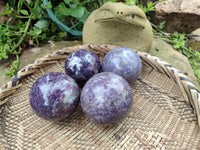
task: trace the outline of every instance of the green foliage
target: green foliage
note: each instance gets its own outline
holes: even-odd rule
[[[137,0],[127,0],[126,3],[128,5],[139,5],[139,1]]]
[[[43,5],[42,4],[42,0],[29,1],[21,0],[16,1],[14,0],[10,0],[8,4],[7,2],[6,8],[2,14],[0,14],[2,16],[10,15],[10,17],[7,23],[6,24],[0,23],[0,31],[1,29],[0,38],[0,60],[4,59],[8,59],[11,55],[15,55],[19,59],[18,57],[21,51],[24,47],[25,43],[29,43],[29,40],[33,40],[36,45],[37,45],[42,42],[48,41],[52,36],[52,35],[56,35],[57,36],[53,36],[54,40],[59,40],[68,35],[65,33],[61,33],[62,31],[58,29],[56,25],[52,21],[50,24],[50,20],[49,20]],[[4,75],[8,76],[13,76],[18,69],[19,64],[19,60],[15,60],[10,66],[10,72],[9,72]],[[16,22],[13,24],[9,23],[12,21]],[[56,34],[59,32],[60,34]],[[51,6],[46,6],[49,7]]]
[[[185,37],[185,33],[179,34],[177,33],[179,32],[174,32],[171,36],[170,41],[171,39],[171,43],[172,43],[174,48],[177,50],[183,50],[184,49],[186,44],[186,39],[188,38]]]
[[[155,7],[154,7],[156,3],[150,2],[148,2],[146,7],[143,7],[143,5],[138,5],[145,13],[148,17],[149,16],[151,11],[155,11]]]
[[[155,11],[155,6],[157,2],[152,3],[154,2],[147,2],[147,6],[142,6],[144,5],[140,4],[138,0],[127,0],[126,3],[128,5],[135,5],[139,7],[139,8],[143,10],[143,11],[146,15],[149,20],[150,20],[150,12]]]
[[[160,30],[163,30],[164,26],[166,22],[167,21],[164,21],[160,23],[158,27]]]
[[[188,40],[185,34],[186,33],[178,34],[178,32],[174,32],[171,37],[171,43],[172,43],[174,48],[182,52],[188,59],[193,69],[194,73],[196,76],[199,83],[200,83],[200,55],[199,51],[194,50],[192,47],[187,48],[186,45],[187,40]]]
[[[5,73],[6,76],[14,76],[17,71],[18,71],[19,61],[19,57],[20,56],[16,55],[16,60],[12,62],[12,64],[10,66],[10,71]]]
[[[194,48],[188,47],[190,48],[184,47],[182,49],[182,53],[187,57],[193,69],[194,73],[197,78],[197,79],[200,84],[200,52],[196,50],[192,49]]]
[[[81,31],[86,20],[88,16],[93,10],[98,8],[105,3],[109,1],[113,2],[117,2],[117,0],[57,0],[52,0],[44,6],[43,4],[43,0],[6,0],[7,4],[4,13],[0,14],[4,16],[9,15],[11,16],[6,24],[0,23],[0,60],[7,59],[12,55],[16,55],[16,60],[11,63],[10,68],[10,72],[8,72],[4,75],[12,76],[18,71],[19,61],[19,56],[21,51],[24,47],[25,43],[29,43],[29,39],[37,45],[43,42],[47,41],[51,39],[56,41],[64,38],[79,39],[79,38],[75,36],[71,36],[66,32],[60,29],[57,24],[50,19],[47,13],[46,9],[52,9],[57,18],[64,24],[72,29],[76,31]],[[190,63],[193,68],[194,72],[198,79],[200,84],[200,53],[192,48],[187,48],[186,45],[187,38],[185,34],[179,34],[176,32],[173,34],[169,34],[164,31],[165,20],[157,26],[153,25],[153,30],[154,34],[158,34],[160,39],[164,39],[171,43],[173,47],[183,53],[188,59]],[[145,7],[139,3],[139,0],[126,0],[126,5],[136,5],[144,11],[150,21],[150,12],[155,10],[156,3],[149,2]],[[14,26],[9,23],[14,20],[15,22]],[[160,2],[165,0],[159,0]]]
[[[68,38],[68,34],[64,31],[59,28],[57,24],[50,19],[47,13],[46,9],[53,9],[54,13],[58,18],[61,21],[66,25],[70,27],[70,29],[77,30],[82,30],[84,23],[88,16],[90,12],[104,4],[107,0],[88,0],[84,1],[80,0],[65,0],[59,1],[53,0],[49,2],[44,6],[43,4],[43,0],[37,0],[33,1],[29,0],[6,0],[7,4],[4,13],[0,14],[2,16],[10,15],[10,19],[6,24],[0,23],[0,31],[1,29],[0,38],[0,60],[4,59],[8,59],[12,55],[16,55],[17,60],[12,63],[10,68],[10,72],[4,74],[8,76],[13,76],[18,69],[19,63],[19,55],[22,49],[24,48],[23,45],[28,45],[29,41],[34,42],[34,44],[38,45],[43,42],[47,41],[51,39],[56,41]],[[14,26],[9,23],[14,20],[15,22]],[[69,36],[72,39],[78,39],[78,37]]]
[[[73,1],[67,0],[63,0],[65,1],[58,4],[60,5],[55,6],[53,10],[54,10],[54,14],[56,14],[56,17],[67,26],[70,27],[70,28],[78,31],[79,30],[81,31],[83,27],[84,23],[86,20],[89,14],[89,12],[86,8],[85,6],[86,2],[82,2],[78,0]]]
[[[165,22],[166,21],[162,22],[157,26],[153,25],[154,29],[153,28],[154,33],[158,34],[160,38],[165,40],[173,45],[173,48],[177,50],[183,54],[188,58],[189,62],[191,65],[193,69],[194,73],[197,78],[197,80],[200,84],[200,52],[196,50],[195,50],[191,47],[187,47],[187,44],[188,38],[187,38],[185,33],[180,34],[177,32],[172,33],[174,34],[169,34],[164,31],[163,30]]]
[[[56,41],[57,40],[61,40],[68,37],[67,33],[59,28],[57,24],[50,19],[45,9],[53,9],[53,12],[59,20],[71,29],[77,31],[82,30],[84,23],[88,17],[89,13],[98,8],[105,3],[109,1],[109,0],[88,0],[84,1],[80,0],[63,0],[57,1],[53,0],[49,2],[44,6],[43,4],[43,0],[37,0],[33,1],[29,0],[6,0],[7,3],[5,12],[0,15],[4,16],[9,15],[11,16],[8,22],[5,24],[0,23],[0,31],[1,29],[0,38],[0,60],[4,59],[8,59],[12,55],[16,55],[17,58],[24,47],[25,43],[29,43],[29,40],[33,41],[37,46],[40,43],[47,41],[51,39]],[[131,5],[137,5],[147,14],[154,9],[154,3],[148,3],[147,7],[143,7],[143,6],[139,4],[138,0],[127,0],[126,4]],[[10,72],[6,73],[6,75],[13,76],[18,69],[19,63],[18,59],[12,63],[10,68]],[[14,20],[16,24],[12,25],[9,23]],[[110,0],[112,2],[116,2],[116,0]],[[77,38],[79,37],[71,37],[71,39]]]
[[[78,31],[82,31],[83,26],[89,14],[94,10],[98,8],[105,3],[109,1],[110,0],[88,0],[84,1],[80,0],[64,0],[59,3],[59,4],[54,6],[53,9],[53,14],[50,15],[50,18],[56,22],[57,22],[58,26],[62,29],[74,35],[78,35],[80,36],[82,34]],[[76,32],[70,32],[68,28],[69,28],[74,31]],[[116,0],[111,0],[111,2],[116,2]],[[55,17],[52,15],[55,14]],[[59,22],[60,20],[61,22],[61,23]],[[64,25],[64,26],[62,25],[63,23]],[[77,32],[74,34],[73,33]]]

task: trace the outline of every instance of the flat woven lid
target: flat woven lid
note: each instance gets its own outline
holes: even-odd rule
[[[65,73],[64,66],[65,61],[68,55],[72,52],[79,49],[87,49],[97,54],[101,61],[105,54],[117,46],[107,45],[79,45],[72,47],[68,47],[49,54],[37,60],[18,72],[6,85],[1,88],[0,93],[0,149],[20,149],[45,150],[84,149],[106,149],[110,150],[123,149],[139,149],[143,150],[154,149],[177,149],[200,149],[200,133],[198,124],[199,112],[199,92],[193,84],[180,72],[165,62],[148,54],[141,52],[137,52],[141,58],[143,63],[143,67],[142,74],[132,88],[134,95],[134,104],[131,112],[127,118],[117,126],[111,126],[103,127],[96,125],[86,118],[79,106],[74,114],[62,121],[49,121],[42,119],[35,114],[32,110],[29,103],[29,92],[32,85],[40,76],[50,72],[60,72]]]

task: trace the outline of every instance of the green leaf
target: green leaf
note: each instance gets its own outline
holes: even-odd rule
[[[163,29],[166,22],[167,21],[164,21],[159,24],[159,28],[162,30]]]
[[[71,13],[71,9],[70,8],[66,8],[65,4],[62,2],[61,2],[56,9],[57,12],[64,16],[69,16]]]
[[[130,0],[126,0],[126,4],[129,5],[136,5],[135,2],[136,1]]]
[[[4,50],[5,52],[9,52],[10,50],[10,46],[6,43],[4,46]]]
[[[26,1],[29,5],[33,2],[31,0],[26,0]]]
[[[38,28],[34,27],[32,30],[31,29],[29,33],[31,37],[32,36],[35,38],[37,38],[40,33],[41,35],[42,31],[42,30]]]
[[[67,32],[59,32],[57,36],[58,39],[56,40],[61,40],[63,38],[67,36]]]
[[[20,11],[22,8],[24,2],[25,1],[19,0],[17,7],[18,8],[17,13],[20,13]]]
[[[148,2],[147,5],[148,11],[154,11],[155,10],[154,3],[152,2]]]
[[[3,55],[4,60],[5,59],[8,59],[8,55],[4,54],[6,55]]]
[[[41,7],[45,9],[51,9],[52,7],[51,2],[47,2],[46,6],[45,7],[42,3]]]
[[[14,60],[10,66],[10,71],[5,73],[5,76],[11,76],[11,77],[15,75],[15,74],[18,70],[19,62],[19,60],[15,60],[15,62]]]
[[[189,53],[186,49],[182,49],[184,50],[182,51],[184,55],[187,55],[185,56],[189,57]]]
[[[80,6],[82,5],[71,8],[67,8],[65,5],[65,3],[61,2],[57,8],[56,7],[56,11],[60,14],[64,16],[71,16],[76,18],[80,18],[79,19],[83,17],[85,12],[84,7]]]
[[[27,10],[20,10],[20,14],[21,13],[24,15],[28,16],[29,14]]]
[[[37,7],[31,9],[31,14],[32,12],[33,19],[40,19],[42,15],[41,10],[43,9],[39,6],[35,6]]]
[[[71,5],[69,4],[73,2],[72,0],[64,0],[64,1],[67,5]]]
[[[64,0],[65,3],[71,7],[73,7],[73,8],[81,2],[78,0]]]
[[[35,24],[34,25],[40,29],[47,28],[48,28],[49,24],[47,20],[42,20],[44,19],[40,20]]]
[[[71,17],[72,16],[76,18],[80,18],[83,17],[84,13],[84,8],[82,6],[78,6],[76,9],[72,9],[71,13]]]
[[[4,12],[0,14],[0,16],[4,16],[12,14],[12,10],[8,10],[4,11]]]
[[[86,11],[84,11],[84,15],[79,19],[80,22],[85,23],[85,22],[89,15],[89,13],[86,9]]]

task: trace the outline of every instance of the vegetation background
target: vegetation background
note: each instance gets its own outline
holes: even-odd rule
[[[123,2],[129,5],[136,5],[142,9],[146,14],[149,20],[151,21],[150,14],[151,12],[155,11],[155,5],[159,2],[164,0],[155,1],[129,0],[51,0],[51,2],[46,0],[5,0],[4,5],[6,5],[4,12],[0,14],[2,16],[8,16],[9,18],[7,22],[0,23],[0,60],[4,59],[8,59],[11,57],[16,57],[16,60],[10,64],[10,71],[5,74],[7,76],[13,76],[18,70],[19,62],[20,64],[19,56],[22,50],[24,50],[30,46],[37,46],[50,40],[56,41],[65,40],[81,40],[83,26],[89,14],[94,10],[98,8],[105,3],[109,1],[114,2]],[[184,54],[188,59],[193,69],[199,83],[200,83],[200,55],[199,51],[198,51],[186,46],[186,43],[188,39],[185,33],[181,33],[175,32],[171,34],[166,33],[163,29],[165,22],[163,22],[158,25],[152,25],[154,34],[167,41],[172,44],[174,48]]]

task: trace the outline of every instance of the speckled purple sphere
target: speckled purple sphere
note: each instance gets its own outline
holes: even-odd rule
[[[65,68],[66,74],[70,76],[75,79],[76,82],[80,85],[84,85],[87,80],[100,71],[101,67],[100,61],[96,55],[92,52],[88,50],[80,49],[79,49],[70,54],[67,58],[65,64]]]
[[[141,73],[142,69],[142,63],[140,58],[137,54],[136,52],[129,48],[125,47],[118,47],[108,52],[103,59],[102,64],[102,71],[105,72],[114,72],[123,77],[131,84],[135,82]]]
[[[82,90],[80,101],[81,106],[84,113],[90,120],[97,124],[102,125],[114,125],[121,122],[123,120],[127,117],[131,110],[133,105],[133,93],[131,88],[127,81],[122,77],[112,72],[103,72],[95,75],[87,81]]]
[[[74,79],[69,76],[65,74],[56,72],[52,72],[44,75],[38,79],[36,81],[32,86],[29,96],[30,104],[33,110],[36,114],[42,118],[52,120],[61,120],[69,116],[74,112],[77,107],[79,103],[79,99],[80,93],[79,88],[77,84],[74,80]]]

